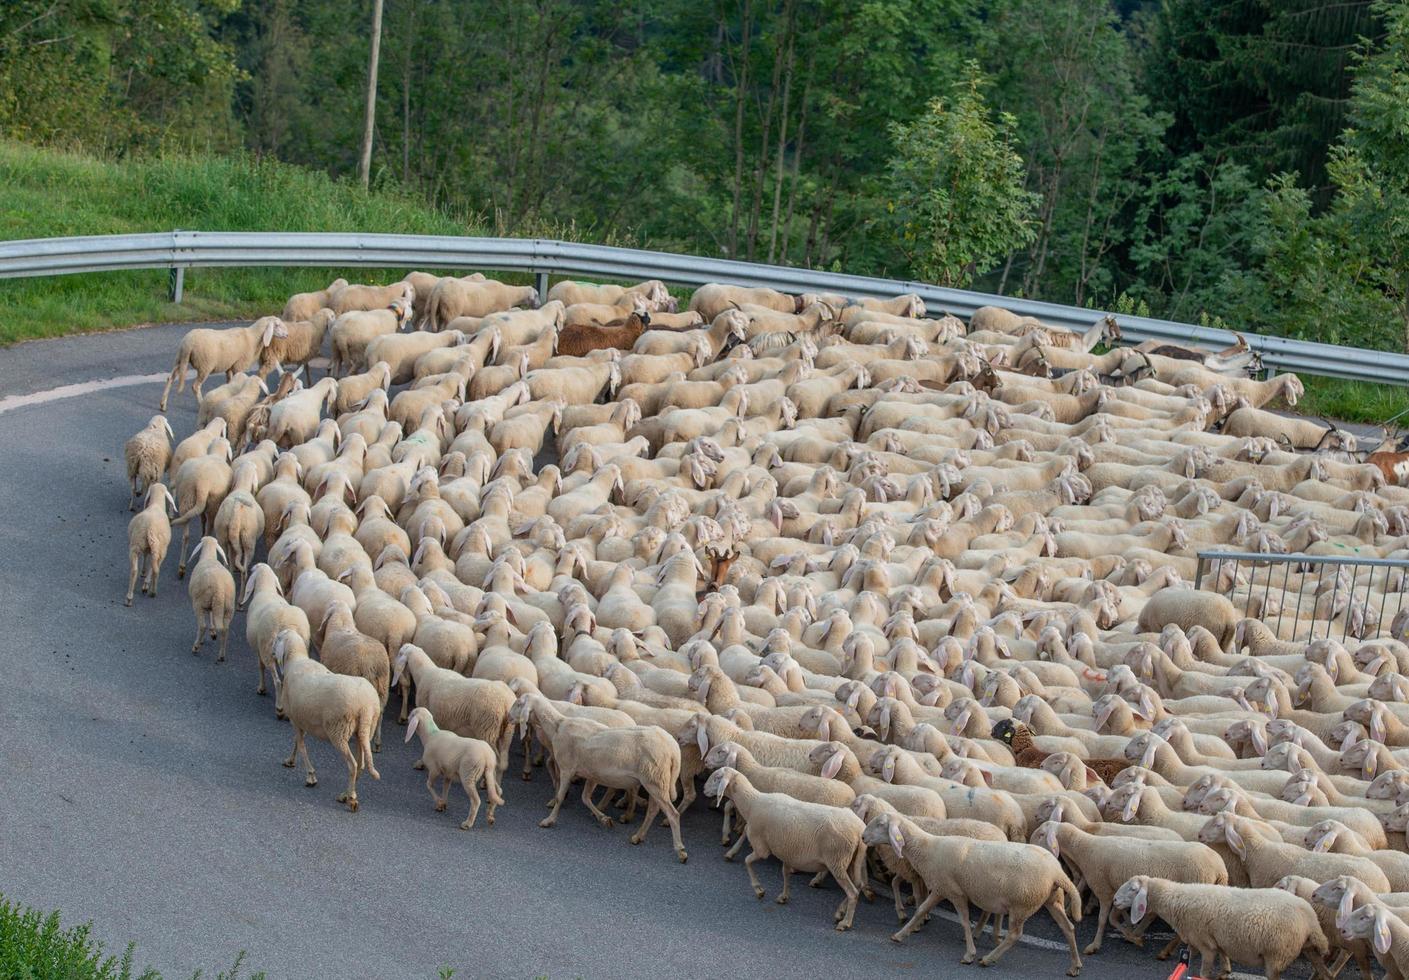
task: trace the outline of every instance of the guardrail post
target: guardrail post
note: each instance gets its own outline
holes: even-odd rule
[[[169,271],[169,285],[171,302],[178,304],[182,302],[184,282],[184,267],[172,267]]]
[[[545,271],[538,271],[535,275],[535,285],[540,303],[544,302],[549,288],[549,272]]]

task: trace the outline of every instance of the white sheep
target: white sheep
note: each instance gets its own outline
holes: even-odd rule
[[[263,348],[267,347],[278,337],[287,337],[287,329],[274,318],[265,318],[246,327],[223,329],[198,328],[187,332],[180,343],[175,364],[167,380],[159,406],[160,411],[165,412],[173,383],[177,383],[177,395],[184,388],[187,368],[194,367],[196,374],[192,387],[198,403],[203,400],[203,383],[214,372],[225,372],[228,381],[236,374],[252,366],[258,359]]]
[[[293,749],[282,765],[293,769],[298,753],[302,753],[307,772],[305,786],[317,786],[316,772],[305,744],[306,734],[323,739],[339,750],[348,768],[348,785],[337,799],[355,813],[359,807],[356,786],[359,773],[364,770],[374,779],[381,779],[374,764],[371,739],[381,713],[376,691],[365,678],[335,674],[323,665],[308,658],[306,646],[293,630],[283,630],[276,638],[274,646],[275,662],[274,677],[277,709],[289,719],[294,735]],[[359,750],[355,754],[348,745],[354,739]]]
[[[766,896],[752,865],[759,860],[776,856],[782,865],[783,887],[775,902],[785,905],[789,899],[790,875],[793,871],[829,872],[846,894],[833,916],[838,931],[851,929],[860,889],[864,886],[866,847],[862,839],[865,826],[851,810],[794,799],[782,793],[759,792],[738,770],[726,766],[716,769],[706,782],[704,794],[722,800],[726,795],[745,822],[745,835],[751,850],[744,863],[757,898]]]
[[[1276,888],[1244,889],[1218,885],[1176,883],[1140,874],[1125,882],[1115,894],[1114,907],[1128,911],[1131,924],[1139,924],[1149,913],[1166,921],[1182,940],[1201,953],[1200,975],[1211,977],[1222,975],[1217,964],[1220,956],[1227,965],[1233,960],[1262,967],[1268,980],[1277,980],[1290,964],[1304,954],[1319,977],[1330,978],[1322,961],[1330,948],[1311,905],[1296,896]]]
[[[194,563],[188,583],[188,590],[196,623],[195,639],[192,646],[192,654],[198,653],[207,629],[212,640],[219,638],[218,662],[225,661],[229,629],[236,602],[235,580],[226,566],[228,559],[216,539],[206,535],[198,543],[191,556]]]
[[[145,427],[126,441],[124,448],[126,471],[130,484],[129,511],[133,510],[138,496],[145,495],[150,487],[161,480],[172,457],[171,441],[174,437],[170,424],[163,415],[154,415]]]
[[[890,938],[899,943],[919,927],[939,900],[947,900],[954,906],[964,933],[966,951],[960,962],[970,964],[978,957],[969,920],[970,904],[987,912],[1009,915],[1008,928],[1001,942],[978,962],[985,967],[994,964],[1022,937],[1024,924],[1037,911],[1045,907],[1066,938],[1070,953],[1069,977],[1078,975],[1082,965],[1072,921],[1081,921],[1081,900],[1076,888],[1053,855],[1034,845],[931,835],[916,827],[905,829],[898,818],[882,813],[867,824],[862,838],[866,845],[888,843],[898,855],[904,857],[921,877],[928,891],[909,922]]]
[[[469,800],[471,810],[459,829],[468,830],[473,827],[481,804],[477,788],[480,781],[484,781],[488,803],[486,817],[488,826],[494,825],[496,807],[505,804],[496,778],[497,759],[493,748],[479,739],[467,738],[439,728],[427,708],[418,707],[411,714],[405,738],[406,743],[420,730],[422,743],[422,755],[417,764],[427,772],[427,788],[435,801],[436,813],[446,810],[452,780],[459,781]],[[444,794],[437,792],[435,784],[444,779]]]
[[[142,593],[155,599],[160,570],[171,541],[171,527],[167,506],[175,513],[176,503],[167,487],[160,483],[153,483],[146,488],[144,507],[130,520],[128,528],[129,562],[129,578],[125,604],[131,607],[135,585],[139,577],[143,577]]]

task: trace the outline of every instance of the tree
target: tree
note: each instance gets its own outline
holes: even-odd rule
[[[375,124],[376,96],[382,24],[383,0],[373,0],[373,8],[367,90],[363,135],[358,170],[359,181],[365,190],[369,185],[371,156]]]
[[[944,286],[964,286],[1002,260],[1009,252],[1032,241],[1037,231],[1032,216],[1039,197],[1024,189],[1023,162],[1012,146],[1013,116],[1004,113],[992,118],[981,90],[984,80],[976,62],[968,62],[948,99],[934,98],[921,116],[909,124],[897,123],[890,128],[895,148],[885,180],[887,207],[899,246],[917,276]]]
[[[1409,349],[1409,149],[1403,135],[1409,131],[1409,6],[1380,0],[1374,7],[1386,26],[1383,43],[1363,49],[1357,61],[1347,115],[1350,125],[1330,152],[1327,170],[1334,193],[1328,209],[1314,215],[1307,191],[1297,185],[1292,175],[1281,175],[1270,184],[1267,233],[1261,243],[1260,274],[1278,331],[1329,342]]]

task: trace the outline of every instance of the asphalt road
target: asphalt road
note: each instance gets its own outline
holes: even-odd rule
[[[239,951],[272,977],[433,977],[443,965],[472,977],[877,977],[978,975],[958,964],[962,943],[958,926],[938,918],[901,946],[887,940],[895,926],[888,895],[860,908],[851,934],[831,929],[838,890],[812,891],[796,878],[790,906],[776,906],[777,865],[763,870],[770,901],[755,901],[742,866],[720,859],[717,815],[698,804],[684,821],[689,864],[677,864],[664,828],[635,849],[622,828],[605,832],[573,798],[552,831],[537,828],[550,787],[541,772],[530,785],[510,776],[495,828],[461,832],[465,800],[456,788],[450,814],[435,814],[400,727],[389,721],[378,782],[360,782],[361,812],[351,815],[335,802],[344,770],[326,743],[309,742],[321,785],[304,789],[302,773],[280,766],[291,744],[288,726],[274,719],[272,699],[255,696],[254,660],[243,639],[243,614],[236,615],[227,664],[189,654],[193,619],[170,554],[158,597],[125,609],[127,496],[121,444],[154,413],[161,384],[147,382],[20,406],[4,398],[121,375],[148,375],[168,369],[181,328],[165,327],[27,344],[0,352],[0,820],[0,893],[43,909],[60,909],[70,923],[93,919],[96,935],[116,950],[135,940],[138,961],[176,977],[228,968]],[[1043,914],[1030,931],[1039,943],[1018,946],[984,977],[1062,976],[1067,954],[1040,944],[1060,936]],[[1087,978],[1164,978],[1169,965],[1109,938],[1105,951],[1087,961]],[[179,438],[194,428],[193,399],[177,398],[170,418]],[[1095,929],[1090,915],[1079,929],[1084,943]]]

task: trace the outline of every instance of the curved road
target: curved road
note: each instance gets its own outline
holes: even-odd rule
[[[496,827],[459,832],[466,802],[457,787],[449,814],[436,814],[394,721],[377,762],[383,779],[361,781],[362,812],[350,815],[336,803],[342,764],[324,743],[310,742],[321,785],[305,790],[301,773],[280,766],[290,744],[288,726],[273,719],[271,699],[254,695],[255,673],[237,613],[226,664],[188,653],[192,627],[188,598],[169,554],[157,601],[139,596],[125,609],[127,496],[121,444],[154,413],[161,382],[130,382],[168,369],[183,327],[172,326],[25,344],[0,353],[0,677],[0,893],[43,909],[60,908],[70,924],[90,919],[112,952],[135,940],[138,962],[174,976],[228,968],[239,951],[272,977],[433,977],[443,965],[474,977],[881,977],[966,975],[958,926],[938,918],[901,946],[887,941],[895,926],[888,895],[860,908],[853,933],[835,934],[830,925],[838,890],[812,891],[795,878],[792,905],[776,906],[777,865],[762,871],[771,901],[755,902],[742,866],[720,860],[717,815],[697,805],[684,821],[689,864],[678,865],[662,828],[641,849],[629,846],[626,830],[602,831],[573,798],[553,831],[536,828],[549,787],[541,773],[528,785],[510,776]],[[1061,976],[1068,961],[1044,912],[1025,940],[985,977]],[[1087,978],[1165,977],[1169,967],[1114,938],[1087,963]],[[176,399],[170,417],[179,438],[194,428],[190,393]],[[54,388],[120,376],[126,384],[74,394]],[[1093,933],[1094,915],[1079,927],[1084,943]]]

